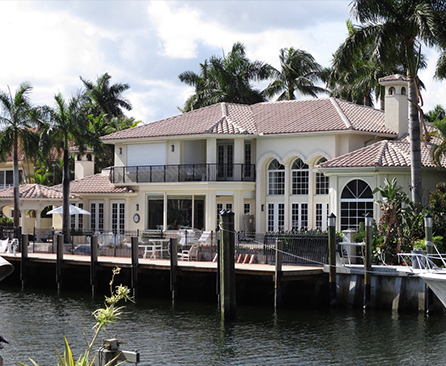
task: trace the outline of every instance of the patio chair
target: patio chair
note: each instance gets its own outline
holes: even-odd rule
[[[199,239],[198,238],[198,243],[203,245],[208,244],[212,244],[211,241],[211,235],[212,231],[203,231]]]
[[[178,253],[178,259],[190,261],[193,260],[198,260],[199,247],[195,245],[193,245],[190,249],[186,250],[182,250],[181,253]]]
[[[0,240],[0,252],[7,252],[8,248],[8,245],[9,239],[4,239],[6,240]]]

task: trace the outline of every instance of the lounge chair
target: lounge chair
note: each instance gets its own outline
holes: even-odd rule
[[[0,240],[0,252],[7,252],[8,248],[8,245],[9,239],[4,239],[6,240]]]
[[[193,260],[198,260],[199,247],[195,245],[194,245],[188,250],[182,250],[181,253],[178,253],[178,259],[190,261]]]

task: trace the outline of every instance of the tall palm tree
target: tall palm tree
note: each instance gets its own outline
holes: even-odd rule
[[[19,87],[13,96],[8,86],[8,92],[0,91],[0,125],[2,129],[0,132],[0,154],[3,158],[13,153],[13,179],[14,201],[14,227],[19,228],[19,187],[18,150],[20,148],[26,157],[32,156],[37,150],[36,146],[38,139],[32,128],[36,126],[37,122],[37,111],[32,105],[30,98],[32,87],[30,83],[24,81]]]
[[[86,89],[85,95],[88,101],[87,105],[88,107],[88,114],[92,114],[96,117],[101,114],[105,114],[106,118],[110,118],[124,116],[123,108],[129,112],[132,108],[131,103],[123,97],[123,93],[131,87],[126,83],[121,83],[111,84],[111,77],[107,72],[101,76],[97,78],[96,84],[89,80],[84,79],[80,77]]]
[[[315,85],[321,79],[323,68],[319,65],[311,54],[303,50],[291,48],[282,48],[279,54],[281,70],[273,69],[273,80],[264,91],[264,94],[269,97],[279,94],[278,100],[292,100],[296,99],[295,91],[303,95],[308,95],[317,98],[317,94],[321,92],[326,92],[325,89]]]
[[[250,85],[254,81],[260,81],[268,79],[272,73],[272,67],[265,63],[258,61],[251,61],[247,58],[244,45],[240,43],[235,43],[230,52],[222,57],[217,56],[213,56],[200,65],[200,75],[190,71],[183,72],[179,76],[179,80],[187,84],[194,87],[194,94],[188,98],[184,106],[183,111],[188,111],[221,102],[225,102],[247,104],[252,104],[264,101],[265,99],[261,92]]]
[[[420,49],[422,44],[441,49],[446,45],[446,32],[443,1],[423,0],[353,0],[352,5],[352,14],[363,24],[357,27],[356,32],[348,37],[340,48],[339,60],[340,64],[348,64],[348,60],[353,57],[357,51],[363,49],[368,45],[373,44],[374,55],[379,62],[386,66],[391,65],[400,48],[404,49],[407,62],[407,76],[409,80],[408,95],[410,108],[409,115],[409,124],[411,151],[411,197],[414,202],[421,202],[422,194],[421,171],[420,121],[419,116],[420,100],[417,69],[416,49]]]
[[[47,152],[54,146],[61,148],[63,151],[63,176],[62,180],[63,192],[63,207],[62,230],[66,242],[70,242],[69,233],[69,207],[70,185],[69,154],[69,142],[74,142],[82,153],[85,148],[85,141],[90,141],[95,138],[88,132],[88,121],[85,115],[82,111],[82,95],[73,96],[67,102],[60,92],[54,96],[55,104],[53,108],[47,108],[48,123],[45,130],[42,134],[42,145]]]

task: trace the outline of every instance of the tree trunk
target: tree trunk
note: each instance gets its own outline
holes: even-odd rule
[[[65,148],[63,155],[63,215],[62,230],[64,237],[64,243],[70,243],[70,233],[69,226],[70,222],[69,205],[70,185],[69,168],[69,157],[68,148]]]
[[[18,157],[18,153],[17,151],[18,143],[16,135],[14,138],[13,157],[13,185],[14,207],[14,215],[13,213],[14,228],[18,228],[20,226],[19,205],[19,184],[20,184],[19,180]]]

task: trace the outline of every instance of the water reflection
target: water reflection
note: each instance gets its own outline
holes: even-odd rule
[[[442,364],[446,356],[445,340],[446,330],[446,319],[441,315],[429,318],[416,314],[403,314],[395,315],[390,312],[373,311],[365,315],[360,311],[334,311],[282,310],[277,313],[271,308],[257,308],[238,307],[236,322],[222,324],[218,307],[211,304],[176,302],[174,306],[168,301],[153,300],[127,304],[121,320],[108,329],[109,337],[117,334],[120,339],[129,343],[126,348],[131,350],[138,349],[141,354],[141,365],[253,365],[421,365]],[[55,346],[62,350],[62,335],[66,334],[75,354],[79,355],[92,333],[93,320],[90,313],[103,303],[101,299],[93,300],[87,296],[69,295],[56,296],[47,292],[18,292],[14,290],[1,289],[0,294],[0,331],[11,343],[1,351],[5,365],[12,365],[16,361],[27,362],[28,357],[33,357],[42,365],[56,365]]]

